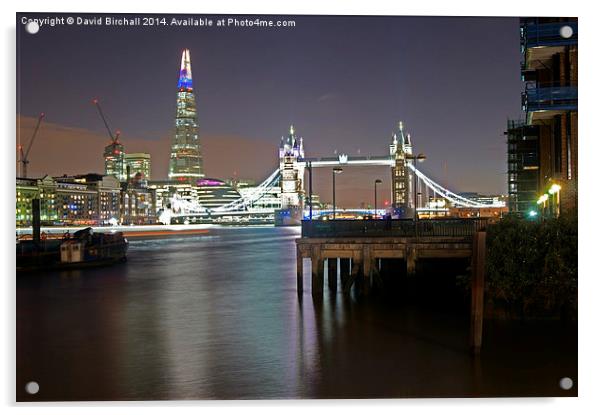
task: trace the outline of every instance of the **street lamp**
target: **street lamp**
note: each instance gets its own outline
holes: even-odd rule
[[[548,200],[549,199],[548,194],[542,194],[537,201],[538,206],[539,205],[542,205],[542,216],[546,217],[545,216],[546,203]]]
[[[415,170],[414,173],[414,213],[415,231],[415,235],[418,236],[418,203],[417,180],[417,174]],[[410,155],[406,155],[406,159],[413,161],[416,170],[416,162],[422,162],[427,158],[423,153],[419,153],[418,155],[414,156]]]
[[[382,182],[382,180],[380,179],[376,179],[374,183],[374,219],[376,219],[377,215],[377,184],[381,184]]]
[[[333,187],[333,221],[336,217],[336,195],[335,191],[336,185],[335,179],[336,175],[342,173],[342,168],[338,167],[334,167],[332,171]]]
[[[560,209],[560,194],[561,186],[557,184],[552,184],[552,185],[548,191],[548,193],[552,196],[556,195],[555,208],[555,215],[559,217]]]
[[[312,163],[313,162],[309,161],[305,164],[308,169],[309,181],[309,220],[312,221],[313,217],[313,190],[312,183],[313,185],[312,174]]]

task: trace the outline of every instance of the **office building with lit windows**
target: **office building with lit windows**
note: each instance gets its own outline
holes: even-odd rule
[[[176,105],[175,130],[172,142],[171,149],[169,169],[169,179],[174,181],[195,183],[199,178],[204,177],[201,151],[198,132],[195,96],[193,88],[190,53],[188,49],[185,49],[182,54]]]
[[[201,178],[194,184],[170,181],[155,181],[149,182],[148,187],[154,190],[157,196],[157,201],[156,208],[158,214],[166,209],[178,210],[178,206],[172,206],[171,200],[175,198],[181,201],[200,205],[201,208],[208,209],[213,209],[225,205],[241,198],[241,194],[229,184],[221,180],[212,178]]]
[[[37,179],[23,178],[16,178],[16,226],[30,226],[32,219],[32,199],[40,199],[40,192],[38,184],[39,180]],[[41,201],[40,206],[41,216],[48,217],[47,208],[46,203]],[[53,208],[50,212],[54,212]]]
[[[522,215],[537,212],[537,198],[554,187],[560,191],[558,195],[559,205],[554,208],[559,213],[577,208],[577,193],[578,161],[577,157],[578,137],[577,125],[578,121],[578,77],[577,73],[578,43],[578,29],[577,18],[528,17],[520,19],[520,33],[522,58],[521,67],[525,90],[522,96],[522,105],[526,115],[524,120],[509,122],[507,131],[508,155],[508,186],[510,211]]]
[[[118,134],[111,143],[104,148],[104,154],[105,175],[111,175],[115,177],[120,181],[126,181],[126,175],[125,152],[124,145],[120,143]]]
[[[120,206],[121,190],[120,183],[114,175],[88,174],[86,175],[54,177],[46,176],[38,179],[26,178],[16,178],[16,226],[30,226],[32,219],[32,199],[40,199],[40,217],[42,225],[106,225],[120,221]]]
[[[204,178],[197,181],[197,200],[200,205],[206,208],[214,209],[221,206],[226,205],[239,199],[242,196],[234,188],[222,180],[211,178]]]
[[[126,167],[126,172],[129,168],[129,179],[136,177],[139,173],[141,179],[146,181],[151,180],[151,155],[148,153],[127,153],[124,159]]]
[[[154,189],[147,187],[146,182],[142,181],[130,180],[121,184],[121,192],[119,220],[121,224],[128,225],[137,225],[154,224],[157,220],[157,210],[156,193]]]
[[[511,212],[522,215],[527,215],[529,211],[536,209],[536,202],[541,192],[540,188],[539,133],[539,127],[535,125],[529,125],[523,120],[509,120],[506,133],[507,139],[507,163],[508,195],[507,206]]]

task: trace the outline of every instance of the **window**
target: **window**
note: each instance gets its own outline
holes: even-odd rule
[[[554,172],[559,174],[562,170],[562,131],[561,129],[562,119],[560,115],[556,115],[554,118],[553,134],[554,162]]]
[[[566,144],[567,148],[567,179],[571,180],[572,179],[572,175],[571,144],[571,114],[569,113],[566,117],[566,134],[567,140]]]

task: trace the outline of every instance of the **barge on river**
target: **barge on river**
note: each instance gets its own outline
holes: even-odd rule
[[[16,260],[17,272],[79,268],[86,267],[107,265],[125,261],[128,246],[128,242],[122,232],[100,233],[93,232],[92,228],[88,227],[72,234],[66,233],[57,237],[50,235],[33,236],[32,238],[23,237],[17,238],[16,249]]]

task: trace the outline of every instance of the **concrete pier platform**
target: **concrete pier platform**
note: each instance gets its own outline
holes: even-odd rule
[[[468,258],[471,262],[471,329],[470,344],[472,352],[479,353],[482,341],[482,333],[485,259],[485,235],[486,220],[477,219],[473,220],[421,221],[417,224],[412,221],[386,221],[382,220],[334,221],[325,222],[313,221],[303,221],[302,237],[296,240],[297,272],[297,286],[300,296],[304,290],[304,259],[309,257],[311,265],[311,293],[314,298],[319,300],[324,294],[325,263],[329,290],[337,292],[337,275],[341,275],[341,287],[345,294],[349,292],[353,284],[360,284],[360,289],[364,292],[368,292],[379,274],[381,260],[390,259],[402,259],[405,263],[407,276],[413,276],[416,272],[416,265],[419,260],[449,258]]]

